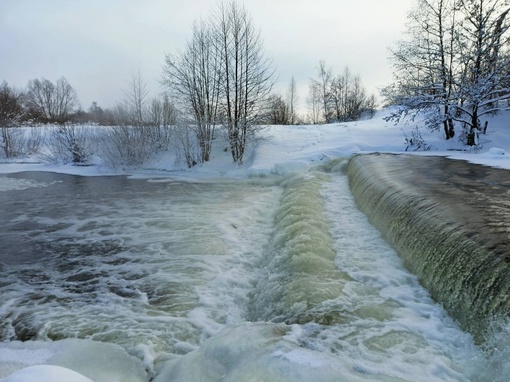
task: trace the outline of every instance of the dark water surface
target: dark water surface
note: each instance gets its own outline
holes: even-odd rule
[[[108,208],[122,201],[129,201],[135,193],[145,192],[152,193],[162,192],[162,185],[148,183],[143,181],[129,180],[125,177],[83,177],[46,172],[33,172],[29,173],[18,173],[0,176],[16,180],[26,181],[17,187],[23,188],[0,192],[0,223],[2,227],[0,234],[0,262],[6,264],[17,264],[37,261],[53,253],[46,248],[51,245],[52,240],[58,241],[58,237],[48,238],[47,233],[63,232],[78,222],[90,216],[100,216],[105,213]],[[29,178],[30,183],[26,182]]]

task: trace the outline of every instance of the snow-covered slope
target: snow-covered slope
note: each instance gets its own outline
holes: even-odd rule
[[[166,176],[195,179],[215,177],[241,177],[274,173],[281,173],[291,170],[305,168],[328,158],[339,157],[348,157],[355,153],[374,152],[405,152],[407,147],[406,140],[418,126],[420,133],[430,150],[426,151],[415,151],[411,146],[407,151],[422,155],[440,155],[503,168],[510,168],[510,113],[504,113],[492,118],[487,134],[480,136],[480,146],[470,150],[459,142],[458,137],[448,141],[444,140],[441,131],[431,132],[422,127],[420,122],[394,123],[383,120],[389,111],[384,110],[378,112],[373,119],[354,122],[323,125],[267,126],[262,130],[261,137],[257,144],[248,148],[243,165],[233,164],[226,142],[222,142],[220,136],[214,143],[211,162],[188,169],[181,163],[176,163],[174,154],[171,150],[154,158],[142,168],[129,172],[138,176]],[[37,162],[37,158],[27,158],[27,160],[0,164],[0,173],[26,171],[51,171],[84,175],[106,175],[115,172],[103,166],[56,166],[33,162]]]

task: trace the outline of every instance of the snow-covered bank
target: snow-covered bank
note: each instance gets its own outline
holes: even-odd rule
[[[409,147],[408,152],[420,155],[439,155],[486,165],[510,169],[510,113],[506,112],[492,118],[486,135],[480,135],[480,146],[475,150],[470,150],[456,138],[446,142],[441,132],[431,132],[420,126],[420,122],[412,122],[396,124],[383,119],[389,113],[384,110],[378,112],[373,119],[355,122],[323,125],[269,126],[262,131],[262,138],[254,147],[250,147],[245,157],[244,163],[240,165],[233,163],[225,142],[215,141],[211,161],[188,170],[182,163],[176,163],[175,153],[171,150],[154,158],[142,168],[125,172],[116,171],[101,165],[97,160],[93,166],[51,165],[42,163],[33,158],[11,162],[0,162],[0,173],[8,173],[26,171],[48,171],[86,176],[109,175],[125,173],[138,177],[169,177],[183,179],[196,179],[225,177],[234,178],[281,173],[306,168],[328,158],[347,157],[357,153],[380,152],[403,153],[407,148],[405,134],[410,135],[417,127],[430,150],[413,152]]]

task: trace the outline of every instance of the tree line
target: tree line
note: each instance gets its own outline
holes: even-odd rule
[[[428,127],[434,130],[442,130],[447,140],[459,135],[462,141],[470,146],[477,145],[479,134],[485,133],[488,127],[487,117],[501,111],[510,109],[510,9],[507,1],[501,0],[418,0],[414,9],[409,15],[409,22],[407,28],[407,39],[399,42],[391,57],[394,69],[394,82],[383,91],[388,104],[399,105],[398,109],[389,118],[398,120],[405,116],[424,115]]]
[[[29,80],[26,89],[17,89],[10,86],[5,80],[0,86],[0,127],[10,127],[23,125],[46,124],[91,123],[107,126],[123,124],[136,125],[144,124],[148,125],[171,124],[175,123],[176,117],[176,111],[175,106],[166,94],[149,100],[147,86],[140,72],[132,75],[125,93],[125,97],[113,109],[103,108],[94,101],[89,109],[85,111],[80,108],[77,94],[75,90],[63,76],[54,83],[44,78]]]
[[[44,122],[64,123],[70,120],[78,101],[76,92],[64,77],[62,77],[54,83],[46,79],[38,79],[30,80],[25,91],[21,91],[9,86],[5,80],[0,86],[0,126],[8,126],[30,121]]]

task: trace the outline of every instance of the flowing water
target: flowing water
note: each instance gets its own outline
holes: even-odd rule
[[[487,354],[474,345],[471,335],[461,329],[420,285],[417,278],[405,270],[400,259],[356,207],[343,171],[342,160],[324,167],[283,177],[269,177],[238,181],[184,182],[128,179],[124,177],[80,177],[47,173],[23,173],[0,176],[0,341],[0,377],[29,364],[47,363],[69,367],[99,382],[111,380],[128,381],[478,381],[506,380],[501,347],[496,354]]]
[[[421,157],[381,154],[354,157],[349,163],[348,170],[351,188],[360,207],[398,251],[407,268],[417,275],[436,301],[440,301],[450,314],[459,321],[463,328],[472,333],[478,343],[485,343],[493,321],[508,319],[510,311],[510,179],[508,171],[437,157]]]

